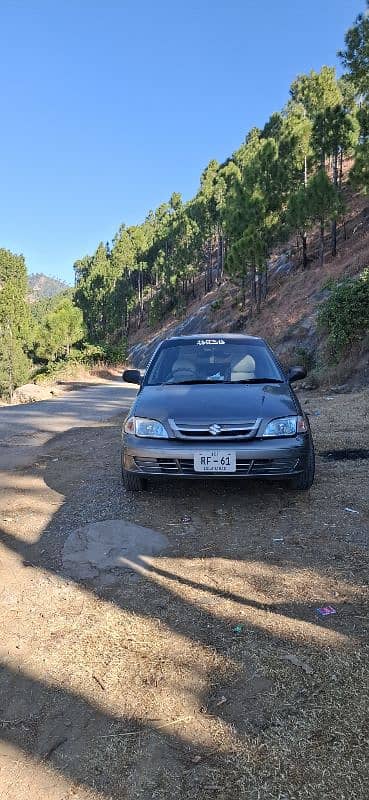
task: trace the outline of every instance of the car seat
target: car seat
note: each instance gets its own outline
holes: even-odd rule
[[[180,356],[174,363],[172,367],[172,382],[191,380],[196,379],[197,375],[195,366],[191,360],[184,357]]]
[[[256,367],[254,358],[250,355],[246,355],[232,367],[231,381],[235,382],[243,380],[251,380],[255,378],[255,369]]]

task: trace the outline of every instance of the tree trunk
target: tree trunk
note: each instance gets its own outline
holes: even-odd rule
[[[256,265],[252,264],[250,278],[251,276],[251,300],[253,305],[257,304],[256,303],[256,273],[255,266]]]
[[[302,267],[303,265],[303,270],[307,269],[308,264],[307,253],[307,233],[308,232],[304,231],[302,237],[302,258],[303,262]]]
[[[212,261],[210,261],[209,270],[209,277],[208,281],[209,287],[209,292],[212,288],[213,284],[212,278],[213,276],[212,269]]]
[[[208,267],[208,290],[210,291],[212,288],[212,246],[210,249],[210,257]]]
[[[258,269],[257,278],[257,294],[256,309],[257,313],[260,313],[261,308],[262,292],[262,275],[261,268]]]
[[[128,300],[127,298],[125,302],[124,321],[124,330],[126,335],[128,335],[129,331],[129,322],[130,324],[128,305]]]
[[[324,219],[321,219],[320,224],[320,239],[319,256],[320,266],[323,267],[324,263],[324,240],[325,226]]]
[[[143,296],[143,270],[140,264],[139,271],[138,279],[139,299],[138,318],[137,325],[138,330],[143,320],[143,311],[144,307]]]
[[[10,324],[9,327],[10,342],[9,355],[9,395],[10,403],[12,403],[14,391],[14,365],[13,360],[14,362],[13,353],[13,332]]]
[[[331,253],[333,257],[336,257],[337,253],[337,222],[335,219],[332,221],[331,234]]]
[[[223,273],[223,256],[224,252],[223,236],[219,233],[218,240],[218,259],[217,276],[217,280],[218,284],[220,284],[222,279]]]
[[[263,294],[263,298],[265,301],[268,295],[268,264],[266,264],[265,267],[264,277]]]
[[[193,275],[192,280],[192,295],[194,299],[196,295],[195,294],[195,275]]]
[[[307,269],[308,264],[307,255],[307,233],[308,232],[304,231],[302,237],[302,256],[303,262],[302,266],[303,270]],[[304,161],[304,184],[306,190],[308,183],[307,157],[305,154]]]
[[[241,298],[242,310],[245,310],[246,306],[246,276],[245,269],[243,269],[241,283]]]
[[[337,253],[337,223],[336,219],[332,220],[331,235],[331,252],[333,257],[336,257]],[[334,153],[333,160],[333,183],[337,188],[338,184],[338,149],[336,149]]]
[[[339,178],[339,185],[340,189],[342,187],[343,173],[343,150],[341,150],[340,155],[340,159]]]
[[[141,276],[141,304],[140,308],[141,316],[141,321],[143,320],[144,310],[144,276],[142,268],[141,268],[140,272]]]

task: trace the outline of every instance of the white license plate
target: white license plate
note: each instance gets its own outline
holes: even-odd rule
[[[194,455],[194,471],[197,472],[224,473],[229,472],[236,472],[236,451],[227,451],[229,452],[215,450],[211,451],[197,451]]]

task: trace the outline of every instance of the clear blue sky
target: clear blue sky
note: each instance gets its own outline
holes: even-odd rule
[[[289,86],[296,74],[337,62],[336,52],[343,44],[344,32],[365,5],[362,0],[166,0],[0,0],[0,91],[1,95],[0,158],[0,245],[25,254],[29,271],[41,271],[73,281],[73,261],[94,250],[100,240],[110,240],[122,222],[132,224],[141,221],[146,214],[178,190],[186,200],[197,190],[200,173],[212,157],[221,161],[237,148],[252,125],[260,125],[287,101]]]

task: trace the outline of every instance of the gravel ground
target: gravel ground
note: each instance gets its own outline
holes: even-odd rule
[[[246,798],[252,800],[363,800],[368,796],[368,675],[369,391],[331,397],[306,396],[318,457],[317,479],[311,492],[299,494],[275,483],[203,482],[154,484],[140,497],[124,492],[121,486],[119,459],[120,417],[67,431],[40,446],[34,464],[3,473],[0,500],[0,601],[2,622],[0,684],[0,800],[198,800]],[[156,556],[143,553],[107,571],[94,570],[89,577],[78,578],[63,557],[63,548],[75,530],[94,523],[112,520],[127,521],[165,535],[167,544]],[[315,609],[330,604],[338,612],[321,619]],[[330,455],[334,450],[356,451]]]

